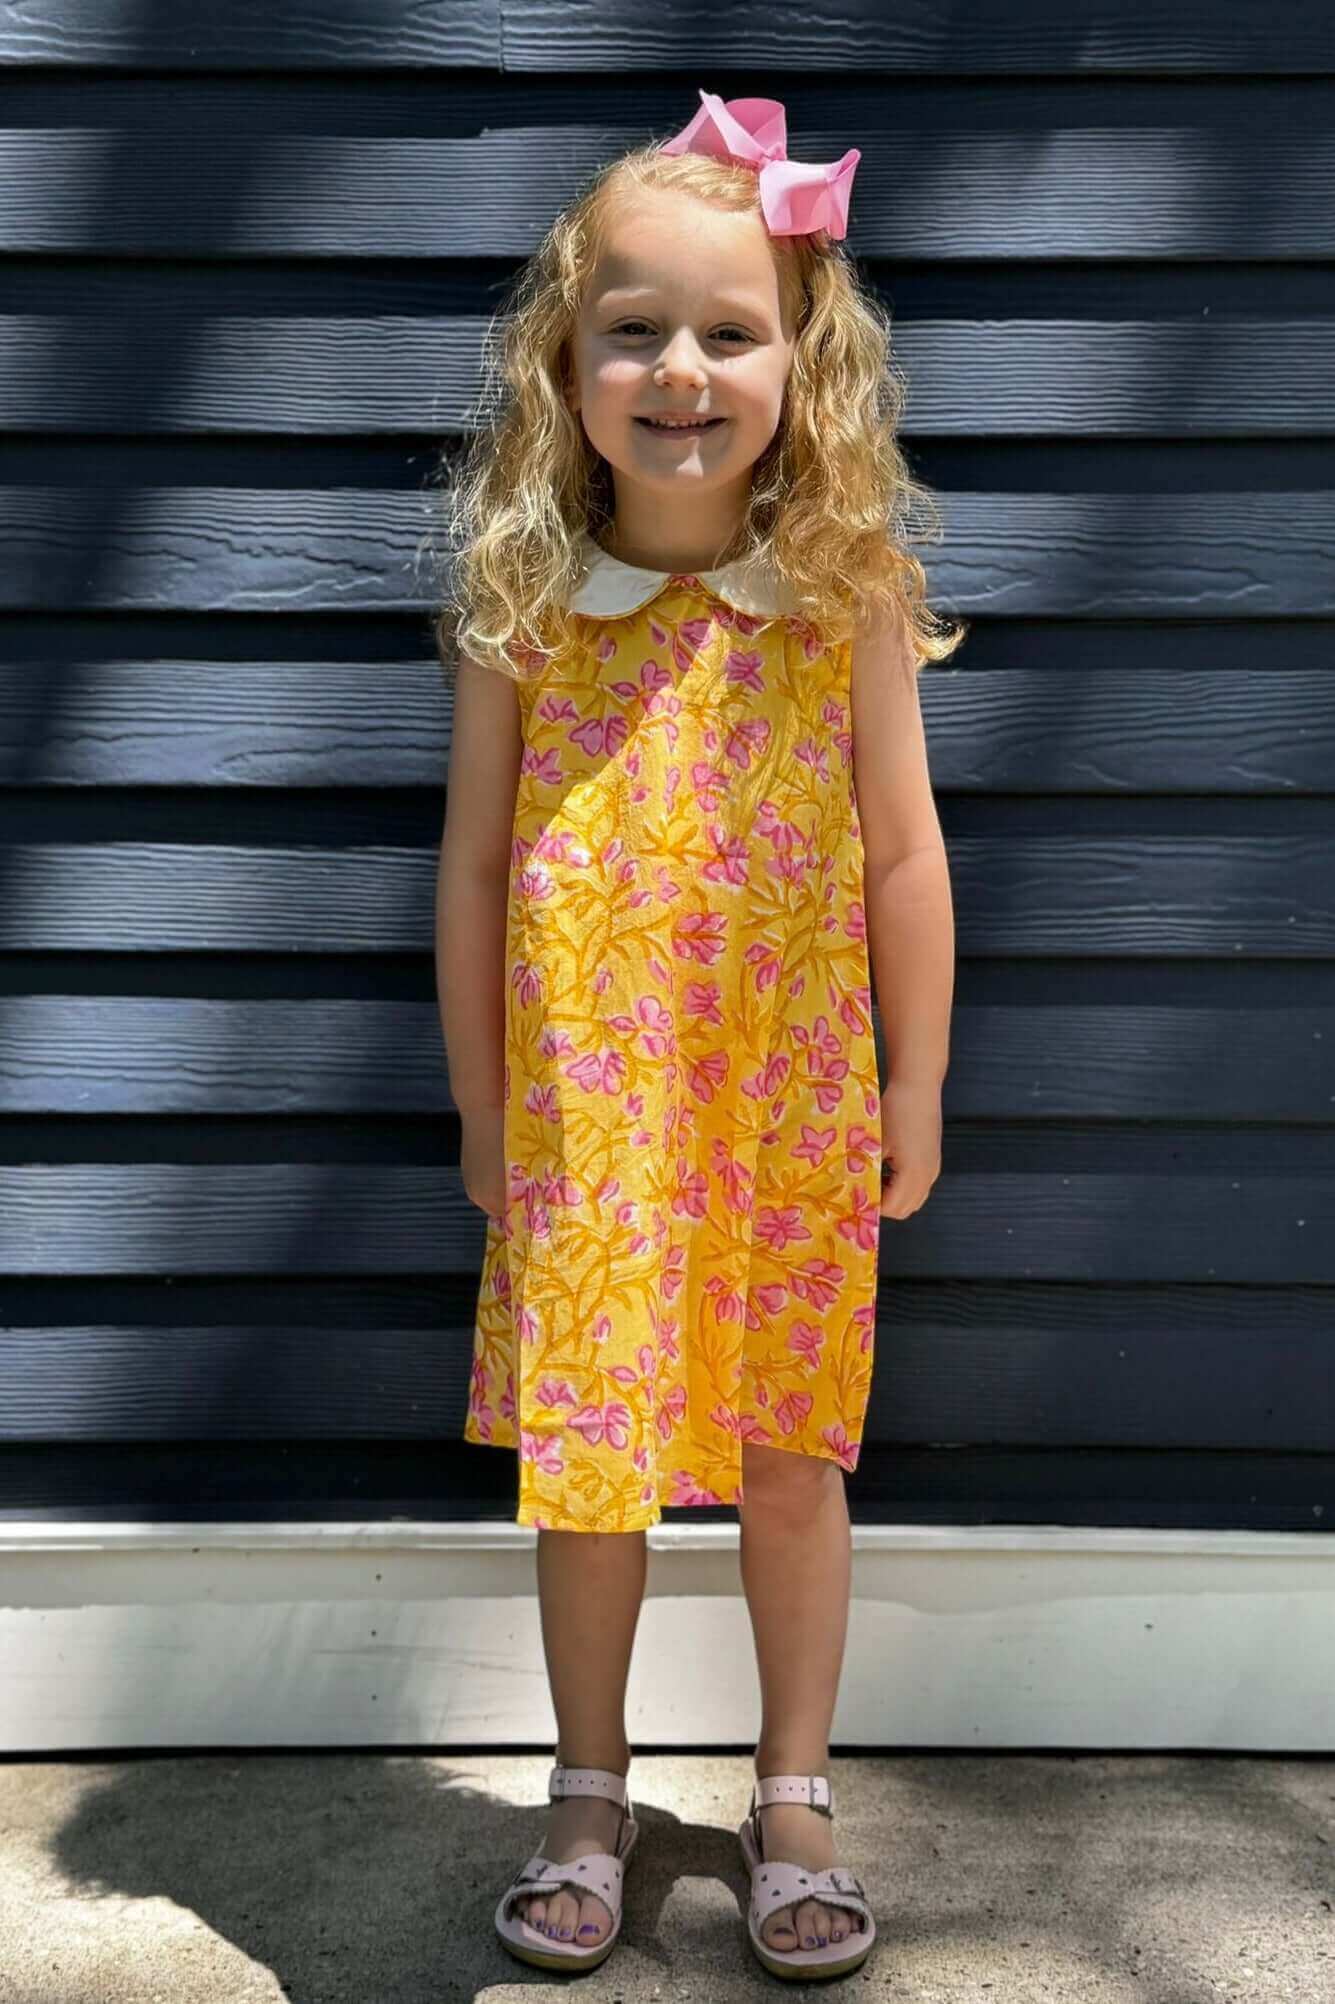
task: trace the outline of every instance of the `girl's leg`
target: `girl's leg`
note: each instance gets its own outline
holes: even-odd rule
[[[835,1706],[846,1635],[851,1575],[851,1537],[843,1472],[838,1463],[792,1450],[744,1444],[741,1526],[741,1572],[754,1634],[762,1698],[762,1725],[755,1763],[757,1775],[827,1772],[829,1730]],[[829,1818],[806,1805],[782,1803],[760,1810],[765,1855],[820,1871],[838,1863]],[[856,1924],[851,1913],[812,1901],[779,1909],[762,1928],[762,1937],[779,1951],[845,1938]]]
[[[625,1696],[632,1646],[646,1579],[646,1540],[643,1532],[607,1533],[538,1530],[537,1573],[544,1649],[558,1730],[557,1757],[563,1765],[601,1767],[626,1775],[631,1757],[625,1729]],[[594,1798],[570,1797],[552,1803],[540,1852],[559,1863],[615,1847],[621,1806]],[[597,1895],[577,1896],[565,1889],[550,1898],[533,1896],[518,1905],[532,1924],[557,1937],[591,1947],[607,1935],[612,1916]]]

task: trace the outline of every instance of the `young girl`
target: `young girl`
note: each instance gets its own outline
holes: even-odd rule
[[[857,149],[824,168],[787,161],[783,105],[700,93],[702,107],[675,139],[619,157],[556,222],[518,281],[504,349],[504,406],[478,434],[456,496],[457,555],[441,658],[459,657],[437,907],[437,971],[466,1192],[488,1216],[465,1439],[518,1451],[518,1523],[537,1526],[537,1585],[558,1737],[545,1842],[500,1898],[497,1931],[521,1960],[568,1970],[597,1966],[620,1933],[622,1874],[638,1835],[628,1795],[624,1692],[645,1575],[645,1532],[666,1506],[736,1504],[763,1706],[751,1810],[739,1833],[752,1880],[748,1936],[763,1965],[784,1977],[835,1976],[865,1961],[876,1931],[861,1884],[836,1858],[826,1763],[848,1612],[851,1543],[843,1473],[855,1469],[870,1387],[880,1219],[916,1213],[937,1178],[953,972],[952,903],[917,702],[917,669],[951,653],[963,635],[926,608],[922,566],[906,550],[911,505],[932,500],[910,477],[894,436],[903,392],[890,361],[888,325],[840,249]],[[881,1093],[871,1024],[870,953],[891,1073]]]

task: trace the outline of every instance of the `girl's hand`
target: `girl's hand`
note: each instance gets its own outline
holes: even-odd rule
[[[502,1109],[498,1107],[463,1117],[461,1140],[461,1173],[466,1193],[472,1202],[497,1219],[504,1216],[506,1183],[504,1152],[504,1118]]]
[[[942,1128],[941,1091],[938,1083],[891,1079],[881,1098],[881,1144],[884,1178],[889,1170],[891,1178],[883,1184],[879,1215],[903,1220],[921,1208],[940,1173]]]

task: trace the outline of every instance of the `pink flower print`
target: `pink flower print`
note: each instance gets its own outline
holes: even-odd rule
[[[837,1229],[841,1236],[854,1243],[862,1250],[872,1250],[877,1246],[881,1216],[878,1200],[872,1201],[861,1188],[853,1191],[851,1216],[838,1220]]]
[[[716,823],[710,826],[709,832],[717,850],[715,856],[703,865],[700,874],[707,881],[746,885],[750,843],[744,834],[729,834],[724,826]]]
[[[708,1177],[701,1171],[684,1173],[679,1171],[671,1207],[674,1214],[698,1219],[706,1216],[708,1207]]]
[[[530,776],[542,784],[559,784],[563,775],[556,747],[552,747],[540,752],[536,745],[528,744],[523,748],[520,766],[521,774]]]
[[[607,1441],[607,1447],[622,1448],[629,1439],[629,1408],[617,1399],[609,1399],[606,1405],[582,1405],[576,1413],[572,1413],[564,1424],[575,1433],[580,1433],[591,1447],[597,1447],[600,1441]]]
[[[876,1307],[874,1301],[862,1305],[855,1309],[851,1318],[853,1326],[861,1329],[859,1348],[860,1353],[865,1354],[871,1347],[874,1338]]]
[[[764,688],[762,669],[764,657],[759,651],[734,649],[727,654],[724,664],[725,677],[730,686],[746,688],[760,694]]]
[[[727,1050],[717,1050],[697,1060],[686,1062],[685,1069],[688,1087],[697,1099],[708,1105],[726,1081],[730,1066],[730,1059]]]
[[[696,804],[702,813],[718,812],[728,789],[728,773],[706,760],[695,760],[691,766],[691,783]]]
[[[530,963],[518,959],[512,967],[510,982],[512,993],[517,1003],[522,1006],[532,1006],[540,1000],[542,989],[541,977],[537,969]]]
[[[810,1089],[820,1111],[826,1113],[833,1111],[838,1105],[842,1097],[842,1083],[850,1068],[848,1059],[842,1058],[826,1062],[820,1069],[820,1073],[809,1081]]]
[[[707,912],[683,913],[674,926],[672,945],[674,955],[681,960],[693,959],[705,965],[712,965],[726,949],[727,919],[722,913]]]
[[[563,1472],[565,1464],[561,1457],[558,1438],[554,1435],[539,1435],[526,1429],[520,1429],[520,1456],[522,1461],[533,1462],[543,1473],[556,1474]]]
[[[517,1308],[515,1312],[515,1327],[521,1342],[529,1344],[536,1342],[541,1334],[541,1325],[534,1311],[525,1305]]]
[[[608,1374],[620,1383],[628,1385],[635,1383],[637,1375],[634,1369],[628,1365],[615,1365],[608,1368]]]
[[[593,1191],[592,1196],[594,1202],[604,1203],[616,1196],[620,1188],[620,1179],[610,1172]]]
[[[647,1446],[641,1445],[634,1449],[631,1456],[632,1464],[638,1472],[644,1473],[649,1465],[649,1452]]]
[[[589,853],[580,842],[577,832],[570,828],[555,828],[549,825],[542,830],[532,847],[532,856],[547,860],[570,861],[582,867],[588,865]]]
[[[865,911],[864,903],[860,900],[850,900],[845,915],[845,931],[850,938],[860,940],[867,938]]]
[[[813,1395],[792,1389],[774,1407],[774,1418],[781,1432],[788,1436],[805,1425],[813,1406]]]
[[[566,1073],[587,1092],[601,1092],[609,1096],[618,1093],[628,1070],[626,1060],[622,1053],[606,1046],[600,1052],[587,1052],[565,1067]]]
[[[647,1053],[653,1056],[670,1056],[676,1052],[675,1026],[671,1011],[652,995],[637,997],[635,1008],[642,1025],[641,1040]]]
[[[772,1440],[771,1432],[766,1428],[752,1414],[744,1414],[741,1419],[740,1430],[741,1440],[747,1444],[766,1444]]]
[[[822,1428],[821,1437],[830,1447],[845,1470],[852,1471],[857,1466],[859,1443],[851,1442],[841,1421]]]
[[[752,635],[765,623],[764,616],[749,614],[725,601],[718,605],[716,615],[719,625],[733,630],[747,637]]]
[[[723,1499],[715,1492],[698,1484],[688,1471],[676,1470],[673,1476],[673,1489],[669,1500],[673,1507],[707,1506],[720,1503]]]
[[[479,1405],[470,1405],[470,1412],[478,1435],[484,1443],[491,1443],[493,1428],[493,1416],[491,1408],[484,1404]]]
[[[681,709],[681,704],[675,693],[657,693],[646,697],[643,707],[644,716],[649,719],[661,719],[661,735],[668,749],[675,749],[680,733],[677,717]]]
[[[808,621],[799,616],[791,619],[790,624],[802,644],[807,659],[815,659],[825,651],[825,643],[821,632]]]
[[[771,736],[771,728],[767,719],[760,717],[738,719],[728,732],[725,747],[725,755],[743,770],[749,770],[753,753],[757,756],[763,755]]]
[[[753,1285],[751,1291],[752,1298],[765,1313],[772,1317],[777,1316],[784,1305],[787,1290],[782,1282],[764,1282]]]
[[[742,1090],[745,1095],[757,1101],[772,1098],[781,1087],[788,1073],[790,1061],[786,1054],[776,1052],[771,1054],[760,1069],[742,1080]]]
[[[548,1170],[543,1173],[542,1180],[543,1195],[548,1203],[565,1208],[578,1208],[583,1200],[582,1193],[572,1177],[565,1172],[555,1173]]]
[[[829,1148],[833,1145],[837,1129],[833,1126],[817,1130],[803,1121],[801,1140],[789,1150],[790,1157],[809,1160],[813,1167],[820,1167]]]
[[[567,1381],[544,1376],[538,1383],[536,1394],[538,1401],[549,1408],[560,1405],[573,1406],[577,1404],[576,1395]]]
[[[735,1437],[740,1436],[740,1419],[738,1413],[720,1401],[710,1412],[707,1417],[724,1431]]]
[[[525,1110],[542,1119],[558,1122],[560,1117],[555,1085],[541,1086],[535,1081],[525,1093],[522,1103]]]
[[[502,1417],[512,1420],[518,1415],[515,1396],[515,1382],[513,1368],[507,1370],[506,1381],[499,1404],[499,1410]]]
[[[709,634],[711,625],[710,617],[705,616],[685,619],[679,623],[672,638],[672,655],[679,672],[684,672],[690,668]]]
[[[821,1326],[797,1318],[793,1324],[787,1347],[806,1362],[810,1370],[814,1371],[818,1368],[825,1335]]]
[[[687,981],[684,988],[683,1005],[687,1016],[719,1028],[724,1023],[720,1002],[721,991],[717,982],[705,982]]]
[[[647,1344],[642,1344],[637,1353],[637,1360],[642,1378],[647,1382],[651,1382],[657,1373],[658,1361],[652,1348]]]
[[[800,850],[794,849],[788,852],[776,852],[765,864],[766,873],[777,882],[790,884],[801,890],[807,873],[814,863],[814,851],[808,846]]]
[[[813,1257],[791,1272],[789,1278],[790,1291],[817,1312],[828,1309],[834,1302],[840,1289],[848,1279],[845,1269],[834,1262]]]
[[[756,993],[761,994],[775,985],[782,971],[782,954],[764,940],[753,942],[743,953],[743,962],[751,970]]]
[[[861,999],[866,990],[854,990],[840,998],[837,1010],[839,1018],[851,1033],[858,1036],[865,1034],[871,1028],[870,1007],[869,1000],[864,1012]]]
[[[750,1172],[737,1159],[726,1143],[716,1136],[710,1146],[710,1163],[721,1188],[727,1208],[735,1215],[744,1216],[749,1213],[752,1199]]]
[[[546,722],[555,723],[565,721],[578,715],[570,696],[551,691],[544,695],[535,706],[535,713]]]
[[[794,1204],[782,1208],[773,1206],[762,1205],[757,1213],[753,1228],[754,1235],[775,1252],[783,1250],[788,1244],[811,1238],[813,1234],[804,1222],[801,1205]]]
[[[516,891],[519,898],[537,902],[545,900],[552,895],[555,887],[551,872],[541,862],[528,864],[518,872],[515,882]]]
[[[607,1341],[610,1336],[612,1327],[610,1316],[604,1312],[598,1315],[594,1320],[591,1331],[592,1340],[600,1346]]]
[[[661,1293],[664,1300],[670,1302],[675,1299],[684,1284],[686,1276],[686,1248],[680,1244],[673,1244],[668,1249],[664,1257]],[[661,1324],[657,1333],[665,1355],[674,1357],[677,1353],[675,1347],[671,1347],[676,1324],[669,1320]]]
[[[864,1172],[872,1162],[881,1159],[881,1140],[879,1132],[855,1123],[850,1126],[845,1136],[845,1161],[850,1174],[858,1175]]]
[[[675,1427],[680,1427],[684,1422],[686,1410],[686,1395],[684,1386],[675,1386],[660,1399],[655,1419],[656,1430],[664,1441],[668,1441]]]
[[[654,891],[660,902],[666,903],[680,896],[683,888],[673,879],[669,865],[659,864],[655,876]],[[651,972],[666,985],[669,979],[667,971],[656,958],[650,957],[647,963]]]

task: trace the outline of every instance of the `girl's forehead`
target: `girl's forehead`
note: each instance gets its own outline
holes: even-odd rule
[[[714,248],[704,242],[693,246],[658,245],[642,237],[622,245],[609,245],[594,266],[585,293],[586,302],[601,302],[611,299],[642,302],[661,294],[706,298],[713,302],[758,310],[773,306],[778,296],[778,272],[763,243],[755,257],[739,255],[736,244]]]

